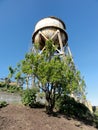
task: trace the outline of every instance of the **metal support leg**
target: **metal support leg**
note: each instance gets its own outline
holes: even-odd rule
[[[65,53],[64,52],[62,40],[60,33],[60,32],[61,31],[57,30],[58,33],[57,33],[59,41],[61,52]]]

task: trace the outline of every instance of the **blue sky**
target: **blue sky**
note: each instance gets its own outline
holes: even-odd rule
[[[14,67],[17,63],[18,62],[24,58],[26,52],[28,52],[30,48],[32,43],[31,44],[32,32],[33,34],[35,24],[42,18],[50,16],[55,16],[63,20],[66,25],[69,39],[68,42],[73,55],[74,60],[77,68],[81,71],[81,75],[84,76],[85,81],[87,85],[87,99],[91,101],[92,105],[97,105],[98,107],[98,0],[0,0],[0,78],[5,77],[8,75],[8,68],[10,65]]]

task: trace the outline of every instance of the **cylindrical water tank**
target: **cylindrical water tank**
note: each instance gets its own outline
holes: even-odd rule
[[[61,37],[63,45],[63,46],[67,44],[66,43],[68,39],[68,37],[66,31],[65,32],[66,28],[65,25],[62,20],[59,19],[55,17],[49,17],[42,19],[36,24],[34,32],[32,37],[32,41],[34,44],[39,43],[40,45],[39,44],[40,50],[43,49],[44,45],[45,47],[45,40],[40,36],[39,31],[41,31],[43,35],[46,35],[44,36],[48,38],[46,39],[51,39],[51,38],[55,33],[58,29],[60,32]],[[59,42],[57,35],[53,40],[56,45],[57,43],[59,49]]]

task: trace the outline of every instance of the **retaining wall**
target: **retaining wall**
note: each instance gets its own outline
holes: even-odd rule
[[[0,101],[6,101],[8,103],[21,103],[21,96],[18,94],[10,93],[4,92],[0,92]]]

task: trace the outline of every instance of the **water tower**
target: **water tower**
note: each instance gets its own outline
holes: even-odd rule
[[[46,18],[41,19],[37,24],[36,24],[34,32],[32,36],[32,43],[37,44],[35,43],[39,43],[39,48],[40,52],[43,52],[45,48],[45,42],[50,39],[53,41],[54,41],[53,47],[55,43],[56,45],[56,50],[57,54],[62,55],[70,55],[72,57],[70,49],[67,42],[68,40],[68,36],[66,32],[66,27],[64,23],[61,19],[54,17],[48,17]]]

